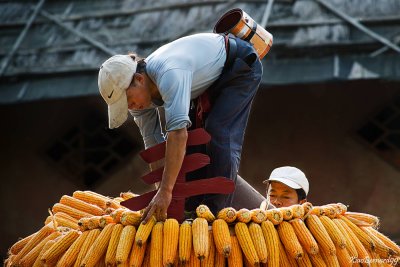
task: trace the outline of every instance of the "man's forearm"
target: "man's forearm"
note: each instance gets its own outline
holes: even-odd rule
[[[182,164],[186,149],[187,136],[188,136],[186,128],[168,132],[168,137],[166,143],[166,149],[164,170],[162,180],[160,186],[160,190],[163,190],[167,192],[172,192],[174,186],[176,181],[177,176],[180,170]]]

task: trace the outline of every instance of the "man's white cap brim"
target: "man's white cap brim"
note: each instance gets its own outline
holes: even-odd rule
[[[123,94],[117,101],[110,105],[108,105],[108,106],[109,128],[112,129],[117,128],[120,126],[127,120],[128,116],[128,104],[126,96]]]

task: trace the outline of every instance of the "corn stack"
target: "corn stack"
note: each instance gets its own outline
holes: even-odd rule
[[[145,225],[141,224],[141,213],[124,208],[119,202],[137,196],[131,192],[126,192],[115,198],[110,198],[91,191],[76,191],[70,196],[62,196],[59,202],[54,204],[51,215],[45,218],[45,225],[36,232],[20,240],[10,247],[4,266],[119,266],[179,266],[214,266],[360,266],[394,266],[400,262],[400,246],[378,231],[379,219],[375,216],[363,213],[347,211],[347,207],[342,203],[314,206],[308,202],[304,204],[264,211],[259,209],[248,210],[244,208],[237,211],[230,207],[224,208],[214,216],[204,204],[196,209],[197,219],[185,221],[181,224],[170,218],[163,222],[157,222],[154,217]]]

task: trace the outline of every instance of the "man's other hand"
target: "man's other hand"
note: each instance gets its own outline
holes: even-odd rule
[[[165,221],[167,217],[167,211],[172,199],[172,192],[170,192],[166,190],[159,189],[149,204],[146,208],[143,215],[143,223],[146,224],[153,214],[157,221]]]

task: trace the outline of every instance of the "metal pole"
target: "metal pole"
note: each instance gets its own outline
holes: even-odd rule
[[[274,2],[274,0],[269,0],[267,5],[262,19],[260,24],[261,26],[261,27],[265,28],[267,25],[272,8],[272,6]]]
[[[56,16],[52,15],[47,12],[41,9],[40,14],[40,15],[52,21],[56,24],[65,29],[76,35],[82,39],[89,43],[93,46],[99,49],[107,54],[111,56],[116,54],[116,52],[106,47],[105,45],[98,41],[90,37],[86,34],[82,33],[82,32],[71,27],[64,23],[58,18]]]
[[[3,75],[7,68],[12,57],[15,53],[16,51],[19,47],[29,30],[38,13],[42,7],[45,1],[46,0],[40,0],[37,5],[33,8],[33,12],[30,17],[25,26],[22,32],[21,32],[8,55],[4,58],[2,65],[0,69],[0,77],[3,76]]]
[[[330,4],[328,3],[324,0],[314,0],[319,3],[341,18],[360,30],[368,35],[373,38],[389,47],[395,51],[399,53],[400,53],[400,47],[395,44],[388,39],[380,35],[366,27],[353,18],[343,12],[336,9]]]
[[[375,57],[387,51],[388,49],[389,51],[389,47],[385,46],[383,46],[383,47],[369,54],[370,57]],[[400,39],[398,40],[394,40],[394,43],[398,44],[400,43]]]

